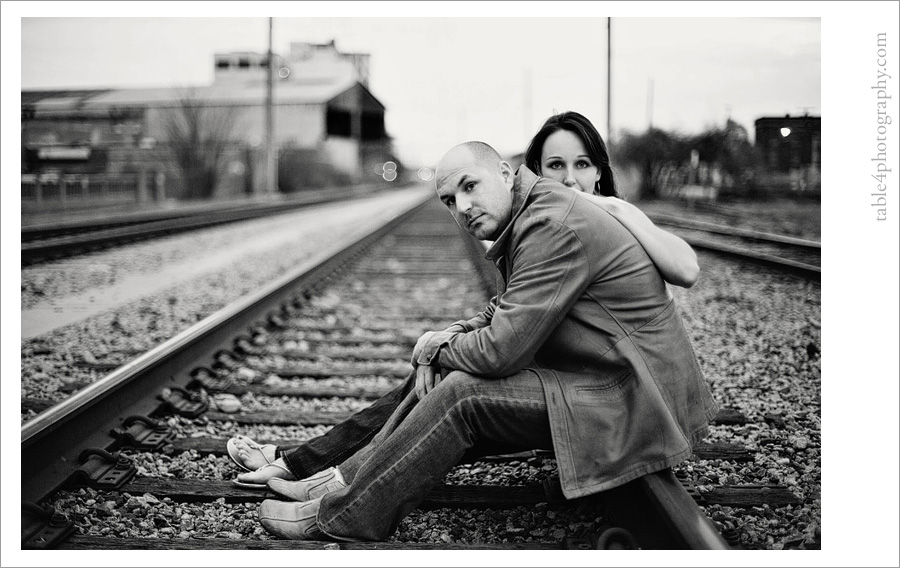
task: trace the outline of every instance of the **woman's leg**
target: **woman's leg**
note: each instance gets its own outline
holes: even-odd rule
[[[283,458],[287,466],[297,479],[303,479],[330,467],[340,464],[370,442],[415,385],[415,373],[411,372],[402,384],[379,399],[370,406],[356,413],[349,418],[334,426],[322,435],[307,441],[301,445],[289,448],[279,448],[277,455]]]
[[[411,372],[402,384],[379,399],[369,406],[328,430],[325,434],[309,440],[298,446],[280,446],[275,449],[276,464],[287,467],[294,479],[305,479],[319,472],[341,463],[368,444],[394,412],[415,385],[415,373]],[[253,483],[263,483],[273,478],[292,478],[285,471],[275,467],[268,467],[263,469],[239,474],[238,481]]]
[[[415,508],[452,467],[480,440],[522,448],[550,448],[552,443],[546,405],[540,380],[534,372],[524,371],[505,379],[489,380],[458,372],[451,373],[421,401],[412,392],[374,440],[339,468],[351,485],[322,497],[317,517],[318,527],[332,537],[347,540],[383,540],[393,532],[402,518]]]

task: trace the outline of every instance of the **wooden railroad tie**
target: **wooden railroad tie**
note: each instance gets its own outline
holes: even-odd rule
[[[245,424],[297,425],[312,426],[321,424],[328,425],[333,425],[343,421],[351,416],[352,412],[335,413],[321,412],[308,412],[288,410],[272,411],[240,412],[230,414],[211,411],[204,413],[208,419],[216,421],[230,421]],[[716,424],[746,424],[749,420],[741,413],[732,409],[723,409],[712,422]]]
[[[482,508],[503,509],[534,505],[538,503],[560,504],[568,502],[562,497],[558,479],[548,478],[544,483],[519,486],[481,485],[438,485],[418,507],[422,509],[449,508]],[[252,503],[279,497],[268,490],[240,488],[227,481],[174,478],[134,478],[119,491],[140,495],[149,493],[160,499],[167,498],[181,502],[210,502],[222,499],[229,503]],[[745,508],[767,505],[772,508],[798,504],[802,501],[786,487],[775,485],[727,485],[714,487],[702,494],[704,505],[721,505]]]

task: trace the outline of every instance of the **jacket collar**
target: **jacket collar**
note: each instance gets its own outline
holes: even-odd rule
[[[523,165],[516,170],[512,192],[513,196],[512,207],[513,214],[509,222],[499,236],[485,254],[485,258],[489,260],[494,260],[499,257],[505,252],[507,243],[510,237],[514,223],[526,208],[526,201],[531,191],[540,178],[525,166]]]

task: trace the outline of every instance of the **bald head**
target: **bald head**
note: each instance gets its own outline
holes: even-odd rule
[[[436,185],[440,185],[442,177],[446,176],[447,172],[463,166],[475,165],[490,169],[496,168],[502,160],[498,152],[488,144],[478,141],[468,141],[453,147],[445,153],[438,165],[435,174]]]
[[[435,188],[439,198],[454,216],[461,227],[480,240],[493,240],[507,225],[511,217],[512,199],[512,190],[514,186],[514,173],[509,166],[492,147],[482,142],[473,141],[454,146],[445,154],[436,168],[435,177]]]

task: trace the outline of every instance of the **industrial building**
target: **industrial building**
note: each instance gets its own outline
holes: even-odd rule
[[[266,53],[237,52],[214,54],[214,83],[204,86],[131,89],[22,91],[22,205],[46,206],[61,202],[119,199],[141,201],[167,198],[224,197],[263,193],[266,183],[265,158],[268,58]],[[394,157],[384,121],[385,107],[369,90],[369,54],[340,53],[333,41],[325,44],[292,43],[287,57],[273,56],[276,67],[273,99],[275,143],[279,151],[279,190],[287,192],[318,186],[353,183]],[[216,172],[206,194],[195,190],[196,180],[184,173],[191,156],[179,155],[179,140],[185,138],[215,153]]]
[[[796,191],[818,191],[820,187],[821,171],[821,116],[794,116],[786,115],[782,117],[765,117],[755,120],[755,145],[761,160],[765,179],[761,181],[766,185],[777,187],[787,185]]]

